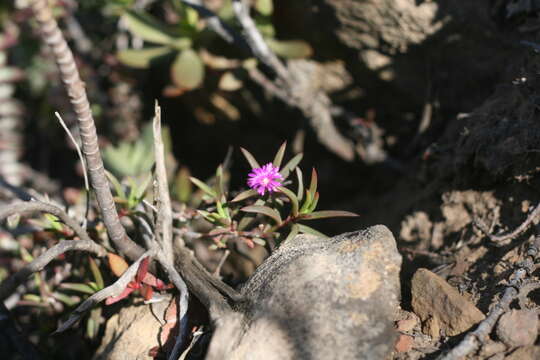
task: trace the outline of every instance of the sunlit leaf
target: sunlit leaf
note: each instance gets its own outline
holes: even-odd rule
[[[243,82],[234,75],[232,71],[226,71],[221,77],[218,84],[219,89],[226,91],[235,91],[243,87]]]
[[[288,197],[291,203],[291,213],[293,216],[297,216],[299,212],[299,205],[298,200],[296,196],[293,192],[286,188],[281,186],[277,187],[277,190],[281,192]]]
[[[271,38],[267,38],[266,40],[269,47],[278,55],[284,58],[291,59],[298,59],[310,57],[313,53],[313,49],[307,42],[299,40],[278,40]]]
[[[251,206],[247,206],[242,208],[241,210],[245,212],[258,213],[268,216],[274,220],[279,224],[281,224],[282,220],[280,214],[276,210],[266,206],[252,205]]]
[[[304,189],[303,180],[303,175],[300,168],[296,166],[295,170],[297,177],[298,184],[298,188],[297,195],[298,201],[301,201],[303,198]]]
[[[129,30],[135,35],[138,36],[146,41],[164,45],[172,42],[173,38],[164,28],[160,22],[148,14],[144,13],[139,13],[132,11],[126,11],[123,17]]]
[[[126,271],[129,266],[125,260],[121,257],[117,255],[112,253],[108,253],[108,260],[111,270],[115,276],[119,277]]]
[[[71,290],[87,294],[91,294],[95,293],[95,291],[92,287],[87,284],[81,283],[61,283],[59,287],[63,289]]]
[[[312,171],[310,185],[309,190],[312,195],[316,193],[317,187],[318,177],[315,168],[312,168]]]
[[[293,224],[291,228],[291,230],[287,237],[283,242],[286,242],[291,240],[299,233],[300,229],[298,224]]]
[[[306,212],[308,213],[312,213],[315,209],[318,203],[319,197],[319,192],[316,192],[310,205],[307,211]]]
[[[360,215],[350,212],[346,211],[332,210],[327,210],[323,211],[319,211],[313,212],[306,216],[301,219],[304,220],[310,220],[326,218],[339,217],[357,217]]]
[[[263,15],[268,16],[270,16],[273,12],[273,0],[257,0],[255,3],[255,7],[257,11]]]
[[[204,65],[198,54],[192,49],[187,49],[180,52],[171,66],[171,76],[174,84],[180,88],[190,90],[200,86],[204,78]]]
[[[253,169],[259,168],[261,167],[257,161],[255,159],[251,153],[247,150],[243,148],[240,148],[244,156],[252,168]]]
[[[280,147],[274,158],[273,163],[274,167],[275,167],[279,168],[281,165],[285,151],[287,143],[286,140]]]
[[[93,258],[89,256],[89,260],[90,268],[97,286],[100,289],[104,287],[104,283],[102,275],[97,264]]]
[[[296,224],[299,228],[299,232],[302,233],[313,235],[324,238],[326,238],[328,237],[324,234],[308,226],[301,224]]]
[[[141,49],[130,49],[120,50],[116,55],[118,60],[125,65],[136,68],[144,69],[148,68],[153,64],[165,58],[172,53],[171,48],[163,46],[165,47],[157,47]]]
[[[284,179],[288,178],[289,175],[292,170],[297,167],[300,161],[301,161],[303,157],[303,153],[300,153],[295,156],[281,169],[280,173],[283,177]]]
[[[198,187],[203,191],[210,196],[215,198],[217,196],[216,192],[212,189],[206,184],[198,179],[193,177],[190,177],[190,180]]]
[[[127,198],[124,190],[123,187],[118,180],[113,174],[106,170],[105,169],[105,173],[110,182],[112,183],[117,196],[122,200],[126,200]]]
[[[250,197],[258,195],[258,193],[257,191],[253,189],[249,189],[249,190],[244,191],[239,194],[230,201],[233,202],[238,202],[246,199]]]

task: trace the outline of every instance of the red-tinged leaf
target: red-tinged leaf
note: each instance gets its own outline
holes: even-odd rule
[[[250,197],[258,195],[258,193],[256,190],[252,189],[250,189],[242,192],[230,201],[233,202],[238,202],[246,199]]]
[[[259,168],[261,167],[250,152],[243,148],[240,148],[244,156],[252,168],[252,169]]]
[[[312,168],[311,180],[309,190],[311,194],[315,194],[316,192],[318,180],[317,172],[316,172],[315,168]]]
[[[247,206],[242,208],[241,210],[245,212],[252,213],[259,213],[268,216],[274,220],[279,224],[281,224],[282,220],[280,215],[276,210],[266,206],[251,205],[253,206]]]
[[[319,211],[311,213],[302,218],[302,220],[310,220],[326,218],[339,217],[356,217],[360,216],[358,214],[346,211],[331,210],[327,210],[325,211]]]
[[[152,299],[153,294],[153,290],[151,286],[144,284],[140,290],[141,294],[146,301]]]
[[[282,161],[285,151],[287,143],[286,140],[280,147],[274,158],[273,163],[274,167],[280,168]]]
[[[161,327],[160,336],[160,343],[164,345],[165,350],[170,350],[174,345],[176,336],[178,332],[178,298],[175,296],[166,309],[164,318],[165,324]]]
[[[129,266],[125,260],[121,257],[117,255],[112,253],[108,253],[108,259],[109,265],[114,275],[118,276],[119,277],[126,271]]]
[[[106,305],[110,305],[115,303],[125,298],[136,289],[133,289],[128,286],[128,287],[125,288],[120,295],[116,296],[112,296],[107,298],[105,303]]]
[[[149,257],[145,257],[141,262],[139,266],[135,280],[138,283],[142,282],[148,272],[149,261],[150,259]]]

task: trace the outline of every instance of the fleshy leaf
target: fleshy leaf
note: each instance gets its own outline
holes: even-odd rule
[[[204,78],[204,65],[198,54],[192,49],[187,49],[179,53],[171,67],[171,76],[175,85],[182,89],[190,90],[200,86]]]
[[[193,177],[190,177],[190,180],[198,187],[203,191],[210,196],[215,198],[217,196],[216,192],[212,189],[206,184],[198,179]]]
[[[298,224],[294,224],[291,228],[291,232],[289,233],[287,237],[283,242],[286,242],[292,240],[299,232],[300,231],[299,226]]]
[[[115,276],[119,277],[126,271],[129,266],[125,260],[121,257],[117,255],[112,253],[108,253],[108,259],[111,270]]]
[[[253,189],[249,189],[249,190],[244,191],[239,194],[234,198],[230,201],[233,202],[238,202],[246,199],[250,197],[258,195],[258,193],[257,191]]]
[[[287,143],[286,140],[280,147],[274,158],[273,163],[274,167],[275,167],[279,168],[281,165],[285,151]]]
[[[125,65],[135,68],[144,69],[149,68],[153,63],[158,61],[162,59],[171,54],[171,48],[164,46],[162,47],[157,47],[141,49],[127,49],[119,51],[116,55],[118,60]]]
[[[326,238],[328,237],[324,234],[308,226],[301,224],[296,224],[299,228],[299,232],[302,233],[309,234],[324,238]]]
[[[269,16],[273,13],[273,0],[257,0],[255,3],[255,7],[258,12],[262,15]]]
[[[266,40],[269,47],[278,55],[284,58],[291,59],[298,59],[310,57],[313,53],[313,49],[307,42],[300,40],[279,40],[268,38]]]
[[[346,211],[332,210],[324,210],[326,211],[321,211],[313,212],[306,216],[301,219],[304,220],[310,220],[326,218],[339,217],[357,217],[360,215],[350,212]]]
[[[300,153],[295,156],[282,168],[280,172],[283,177],[284,181],[289,175],[292,170],[297,167],[300,161],[301,161],[303,157],[303,153]]]
[[[136,290],[128,285],[118,296],[112,296],[107,298],[105,302],[106,305],[110,305],[115,303],[125,298],[134,291]]]
[[[303,180],[303,175],[300,168],[296,166],[295,171],[297,176],[298,184],[298,188],[297,195],[298,201],[301,201],[303,198],[304,189]]]
[[[259,168],[261,167],[257,161],[255,159],[251,153],[247,150],[243,148],[240,148],[244,156],[252,168],[253,169]]]
[[[315,168],[312,168],[311,180],[310,183],[309,192],[313,195],[316,193],[318,180],[317,172],[316,172]]]
[[[126,25],[132,33],[147,41],[159,44],[168,44],[173,41],[173,37],[165,31],[161,23],[151,16],[145,13],[137,13],[133,11],[128,11],[124,13],[124,18],[126,22]]]
[[[316,192],[310,205],[307,211],[307,213],[312,213],[315,209],[318,203],[319,197],[319,192]]]
[[[174,184],[174,190],[177,200],[183,203],[187,203],[191,197],[192,191],[192,184],[190,180],[190,172],[188,168],[183,165],[178,172],[175,179]]]
[[[147,275],[148,271],[149,262],[150,258],[149,257],[145,257],[141,262],[138,269],[135,279],[136,282],[138,283],[142,282],[146,275]]]
[[[277,190],[281,192],[288,197],[291,203],[291,212],[293,216],[297,216],[299,211],[299,205],[298,200],[295,194],[287,188],[280,186],[281,187],[277,187]]]
[[[101,290],[104,286],[104,281],[101,273],[97,264],[93,258],[89,257],[90,268],[94,278],[96,285]]]
[[[274,220],[279,224],[281,224],[282,220],[280,215],[276,210],[266,206],[252,205],[251,206],[247,206],[242,208],[241,210],[245,212],[258,213],[268,216]]]
[[[63,289],[66,289],[75,291],[92,295],[96,291],[90,286],[86,284],[82,283],[61,283],[59,287]]]

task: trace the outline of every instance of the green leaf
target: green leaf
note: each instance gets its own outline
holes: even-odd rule
[[[124,13],[124,19],[129,30],[135,35],[140,37],[146,41],[164,45],[169,44],[173,41],[173,37],[166,31],[161,23],[153,17],[145,13],[139,13],[129,10]]]
[[[190,172],[188,168],[183,165],[178,172],[175,179],[174,184],[174,192],[178,201],[182,203],[187,203],[191,197],[192,191],[192,183],[190,180]]]
[[[258,193],[256,190],[252,189],[250,189],[242,192],[230,201],[233,202],[238,202],[246,199],[250,197],[258,195]]]
[[[312,213],[315,209],[318,203],[319,197],[319,192],[316,192],[310,205],[306,212],[307,213]]]
[[[308,215],[304,217],[302,217],[302,220],[310,220],[326,218],[339,217],[356,217],[360,216],[358,214],[346,211],[332,210],[327,210],[325,211],[321,211],[313,212]]]
[[[255,213],[259,213],[267,216],[271,218],[277,222],[277,224],[281,224],[282,220],[280,214],[276,210],[266,206],[252,205],[251,206],[247,206],[242,208],[241,210],[245,212]]]
[[[200,86],[204,78],[204,65],[198,54],[192,49],[186,49],[188,50],[181,51],[176,58],[171,67],[171,76],[175,85],[180,88],[190,90]]]
[[[252,169],[259,168],[261,167],[257,161],[255,159],[251,153],[247,150],[241,147],[242,148],[240,148],[244,156],[252,168]]]
[[[306,198],[300,210],[300,213],[303,214],[308,213],[312,203],[313,199],[313,197],[310,191],[308,190],[306,190]]]
[[[105,169],[105,173],[110,182],[112,183],[115,190],[116,194],[120,199],[125,200],[127,199],[124,190],[122,186],[118,180],[113,174],[106,170]]]
[[[141,49],[128,49],[119,51],[116,55],[118,60],[125,65],[136,68],[144,69],[148,68],[153,64],[163,59],[172,54],[171,48],[163,46],[164,47],[157,47]]]
[[[303,157],[303,153],[300,153],[295,156],[281,169],[280,173],[283,177],[284,181],[289,175],[292,170],[296,168]]]
[[[300,231],[299,224],[293,224],[291,228],[291,232],[289,233],[287,237],[283,242],[286,242],[292,240],[299,232]]]
[[[51,214],[45,213],[44,216],[47,220],[48,227],[54,230],[58,231],[62,231],[63,227],[61,223],[60,222],[59,218]]]
[[[273,0],[257,0],[255,4],[255,7],[257,11],[261,14],[266,16],[270,16],[273,12]]]
[[[313,53],[313,49],[307,42],[299,40],[289,40],[285,41],[281,40],[277,40],[272,38],[267,38],[266,41],[271,50],[272,50],[278,55],[284,58],[291,59],[298,59],[310,57]]]
[[[301,201],[303,198],[304,189],[303,182],[303,175],[300,168],[296,166],[295,171],[297,176],[298,184],[298,188],[297,195],[298,201]]]
[[[302,233],[309,234],[324,238],[327,238],[328,236],[308,226],[301,224],[296,224],[299,228],[299,232]]]
[[[104,286],[104,281],[101,273],[97,264],[93,258],[89,257],[90,268],[97,286],[101,290]]]
[[[277,190],[281,192],[289,198],[291,203],[291,212],[294,217],[298,216],[299,210],[299,205],[298,200],[296,196],[293,192],[286,188],[281,186],[277,187]]]
[[[266,241],[263,239],[257,237],[253,237],[255,238],[252,238],[252,241],[256,244],[261,246],[265,246],[266,245]]]
[[[83,293],[90,294],[90,295],[95,293],[95,290],[90,286],[86,284],[80,283],[61,283],[59,287],[63,289],[66,289],[75,291]]]
[[[77,297],[68,296],[68,295],[62,293],[56,292],[55,292],[51,295],[55,298],[64,303],[68,306],[73,306],[80,302],[80,299]]]
[[[274,167],[280,168],[284,154],[286,148],[287,142],[285,141],[280,147],[274,158],[273,163]]]
[[[218,84],[219,89],[226,91],[235,91],[243,87],[243,82],[237,77],[236,77],[234,73],[230,71],[226,71],[221,77]]]
[[[208,186],[208,185],[194,177],[190,177],[190,179],[194,184],[211,197],[216,198],[217,196],[216,192]]]
[[[318,180],[317,172],[316,172],[315,168],[312,168],[312,171],[310,184],[309,191],[312,195],[316,193]]]

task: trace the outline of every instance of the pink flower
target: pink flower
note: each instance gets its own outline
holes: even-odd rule
[[[251,188],[256,190],[260,195],[264,195],[266,191],[273,192],[277,187],[282,185],[278,180],[282,178],[278,168],[274,167],[272,163],[268,163],[260,168],[253,169],[249,174],[248,184]]]

